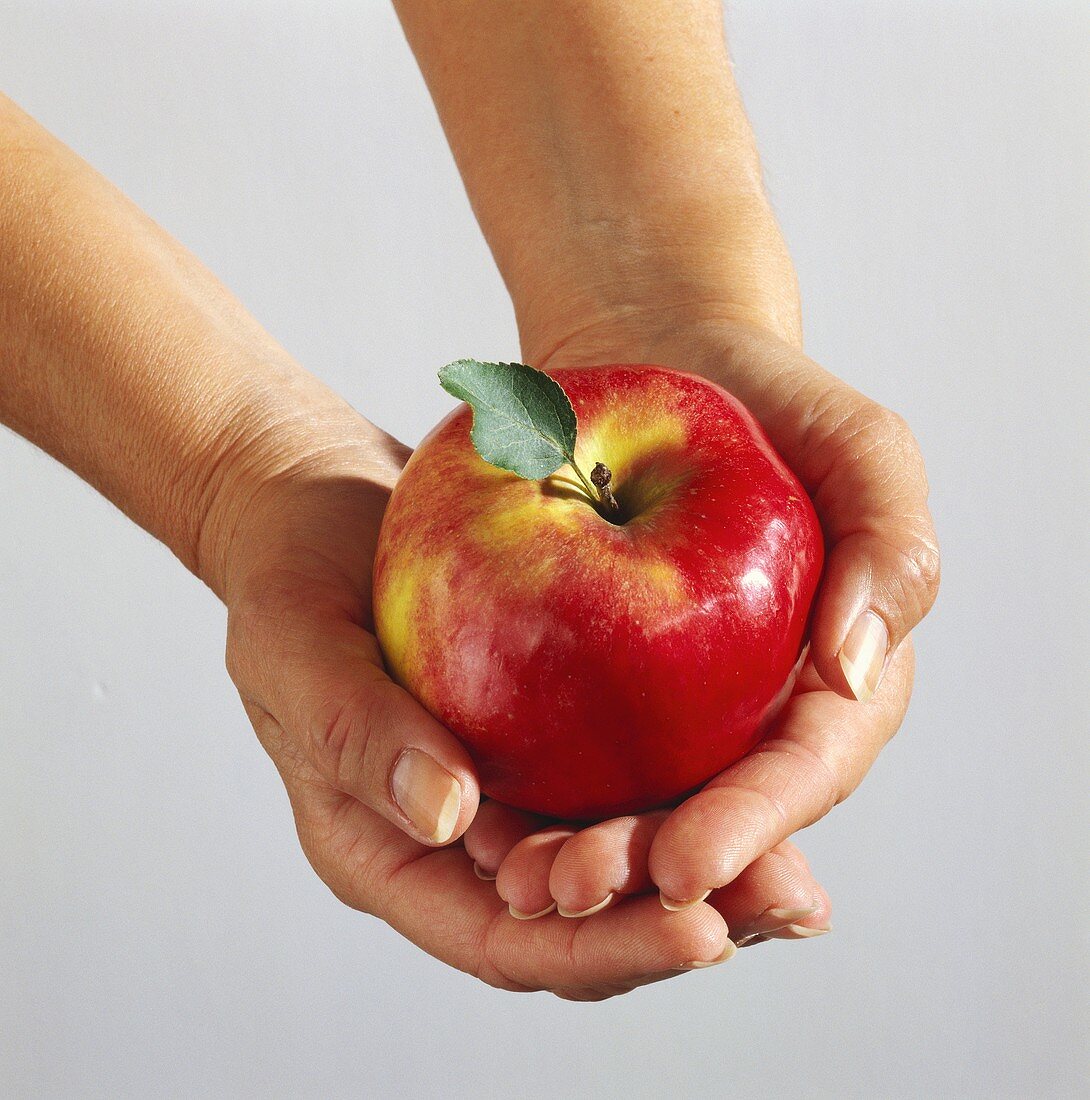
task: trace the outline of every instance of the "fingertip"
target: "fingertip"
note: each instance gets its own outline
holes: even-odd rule
[[[667,916],[668,921],[685,921],[686,956],[679,964],[679,969],[703,969],[728,960],[735,954],[736,948],[730,937],[727,925],[721,915],[711,905],[701,902],[679,913]]]
[[[493,800],[487,799],[482,802],[464,834],[463,839],[467,852],[482,873],[478,877],[494,880],[507,855],[522,840],[536,831],[543,823],[543,819]]]
[[[704,969],[716,966],[733,958],[737,951],[737,945],[728,937],[722,950],[716,957],[709,959],[694,959],[682,965],[679,969],[688,970]]]
[[[496,888],[500,897],[509,904],[513,915],[522,919],[543,915],[556,907],[556,902],[549,889],[549,874],[556,853],[573,831],[562,827],[556,827],[533,834],[517,843],[506,856],[498,870]]]
[[[648,868],[651,879],[660,892],[660,906],[672,912],[688,909],[704,900],[710,891],[729,883],[749,860],[738,864],[753,841],[752,827],[740,814],[736,802],[744,796],[730,788],[709,786],[684,802],[670,814],[652,841],[648,858]]]
[[[588,826],[575,833],[559,850],[550,871],[549,887],[563,912],[590,916],[608,895],[631,895],[647,891],[652,886],[647,871],[647,855],[654,837],[667,815],[664,810],[611,819]]]
[[[773,938],[789,939],[810,938],[829,928],[832,906],[826,892],[813,876],[801,852],[791,842],[784,842],[749,865],[730,887],[713,893],[711,902],[727,922],[737,946],[744,947]]]
[[[611,906],[591,920],[577,922],[547,913],[535,920],[499,920],[489,941],[489,962],[499,971],[524,987],[556,989],[571,999],[596,999],[604,992],[614,993],[724,960],[733,952],[725,921],[707,904],[674,915],[664,911],[654,897],[639,897]]]
[[[532,921],[548,915],[556,909],[556,903],[552,902],[539,910],[534,912],[526,912],[518,909],[509,903],[508,910],[511,917],[520,921]]]
[[[840,616],[834,628],[824,629],[812,644],[812,657],[815,670],[829,689],[849,701],[866,703],[874,696],[882,680],[891,650],[889,629],[881,615],[868,607],[856,613],[852,611]]]

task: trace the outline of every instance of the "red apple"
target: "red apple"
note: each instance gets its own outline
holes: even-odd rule
[[[579,419],[575,457],[582,470],[605,462],[621,509],[614,521],[600,513],[567,466],[542,481],[524,480],[481,459],[470,440],[471,409],[463,404],[433,430],[411,457],[390,499],[381,529],[374,574],[374,622],[389,672],[470,748],[485,793],[511,805],[551,816],[584,820],[643,810],[671,802],[721,771],[752,748],[790,692],[805,644],[808,615],[824,558],[820,528],[809,497],[750,414],[726,391],[703,378],[656,366],[623,365],[548,372],[565,390]]]

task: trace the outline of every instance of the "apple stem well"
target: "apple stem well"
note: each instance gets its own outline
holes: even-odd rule
[[[593,467],[589,481],[575,460],[577,421],[571,402],[558,382],[544,372],[521,363],[489,363],[464,358],[446,365],[439,373],[440,384],[449,393],[470,405],[473,417],[470,438],[479,456],[489,463],[531,481],[550,477],[565,464],[571,466],[597,511],[613,523],[623,523],[622,513],[612,485],[612,471],[601,461]]]

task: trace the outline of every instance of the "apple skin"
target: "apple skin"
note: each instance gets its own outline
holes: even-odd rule
[[[567,466],[545,481],[527,481],[481,460],[469,439],[473,413],[464,403],[431,432],[412,455],[390,498],[380,533],[374,572],[374,623],[389,673],[469,747],[485,794],[516,807],[559,818],[588,820],[649,809],[675,801],[740,758],[755,745],[790,693],[804,651],[809,612],[823,562],[822,532],[809,497],[748,411],[724,389],[694,375],[648,364],[549,371],[565,390],[578,416],[577,462],[586,474],[600,460],[612,470],[614,489],[628,520],[620,526],[599,515]]]

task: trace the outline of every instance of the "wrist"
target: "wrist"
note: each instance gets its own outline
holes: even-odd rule
[[[246,400],[216,446],[208,451],[203,467],[195,537],[187,565],[228,604],[234,593],[262,574],[280,567],[304,550],[313,532],[302,527],[313,522],[314,499],[320,497],[330,502],[324,538],[335,540],[340,517],[338,498],[364,480],[374,491],[376,525],[386,497],[410,451],[367,420],[301,368],[293,365],[290,375]],[[306,525],[299,518],[307,512]]]
[[[747,193],[653,215],[628,214],[575,227],[556,236],[548,251],[508,275],[524,359],[539,366],[557,358],[572,344],[588,350],[596,343],[609,343],[618,329],[626,331],[630,358],[639,357],[641,339],[650,347],[675,330],[709,321],[733,322],[763,329],[791,344],[801,347],[801,318],[796,274],[784,240],[765,197]]]

